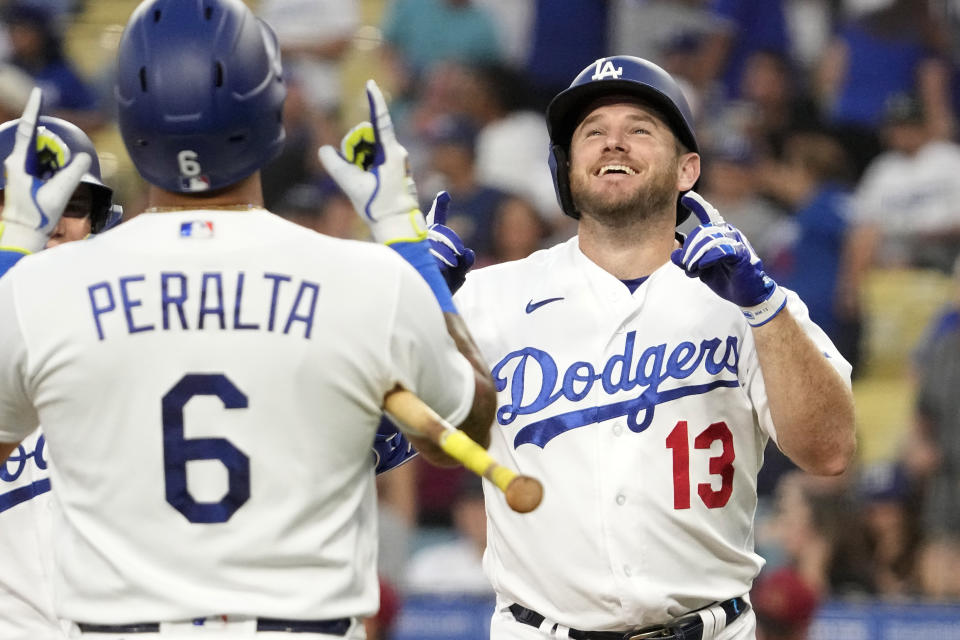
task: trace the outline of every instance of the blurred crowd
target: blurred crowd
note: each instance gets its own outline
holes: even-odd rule
[[[820,602],[839,597],[960,601],[960,150],[956,115],[960,107],[960,0],[249,0],[278,35],[290,88],[285,110],[288,145],[263,176],[268,209],[328,235],[363,238],[364,228],[315,158],[318,144],[337,144],[357,113],[355,97],[344,92],[358,72],[374,75],[388,93],[399,138],[408,148],[424,211],[440,189],[453,196],[448,222],[476,252],[481,265],[516,259],[575,232],[556,204],[547,158],[546,104],[588,63],[607,54],[631,54],[654,60],[681,81],[694,112],[705,169],[699,190],[730,222],[745,232],[774,279],[802,295],[812,316],[853,364],[856,381],[880,374],[869,334],[884,312],[871,305],[871,282],[884,273],[929,274],[943,284],[917,338],[897,337],[908,356],[896,365],[910,413],[883,459],[865,460],[844,477],[827,479],[804,476],[771,446],[760,481],[757,546],[769,562],[755,588],[754,603],[766,638],[800,638]],[[383,577],[386,585],[383,627],[406,593],[436,590],[490,595],[479,565],[486,532],[478,483],[461,470],[438,470],[417,460],[381,477]],[[135,1],[9,0],[0,3],[0,116],[16,118],[33,83],[45,89],[45,111],[71,120],[101,140],[113,131],[111,60],[81,72],[69,53],[71,38],[95,6],[116,5],[115,23],[124,23]],[[129,217],[141,209],[142,184],[117,184]],[[119,151],[114,180],[130,181]],[[363,50],[367,67],[353,64]]]

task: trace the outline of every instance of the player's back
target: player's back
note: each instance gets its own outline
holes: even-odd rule
[[[63,518],[56,553],[63,572],[62,617],[98,623],[183,619],[214,614],[243,614],[282,618],[333,618],[375,611],[375,507],[371,447],[384,393],[405,375],[397,360],[396,309],[411,269],[389,249],[366,243],[335,240],[301,229],[264,211],[143,214],[106,235],[32,257],[18,272],[13,294],[28,356],[25,380],[47,434]],[[110,379],[123,381],[111,388],[97,388]]]

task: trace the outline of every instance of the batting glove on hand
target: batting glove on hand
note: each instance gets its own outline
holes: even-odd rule
[[[435,198],[426,219],[428,226],[428,238],[430,246],[430,252],[436,261],[439,269],[451,293],[455,293],[461,287],[465,280],[466,274],[475,263],[475,252],[471,249],[467,248],[459,237],[453,230],[445,225],[447,212],[451,198],[446,191],[440,191]]]
[[[379,474],[388,471],[401,465],[416,455],[417,451],[395,424],[386,416],[386,415],[382,415],[374,441],[373,449],[375,464],[375,473]]]
[[[750,244],[740,231],[724,221],[716,209],[695,192],[690,191],[681,198],[681,203],[697,216],[701,223],[689,236],[682,247],[674,250],[671,255],[671,260],[685,271],[690,278],[697,277],[721,297],[740,306],[750,326],[759,326],[769,321],[783,309],[786,303],[786,293],[764,272],[762,263]]]
[[[2,219],[0,223],[0,249],[31,253],[42,250],[58,223],[69,201],[91,163],[91,157],[85,153],[78,153],[63,167],[51,176],[41,176],[37,151],[37,122],[42,102],[42,91],[35,86],[17,126],[13,151],[4,161],[6,181]]]
[[[425,219],[418,207],[414,182],[410,174],[406,149],[397,141],[392,122],[383,95],[373,80],[367,80],[366,89],[372,123],[364,122],[351,129],[342,140],[339,154],[331,145],[323,145],[318,152],[319,158],[327,171],[349,198],[357,211],[369,226],[375,240],[385,244],[423,241],[427,236]]]

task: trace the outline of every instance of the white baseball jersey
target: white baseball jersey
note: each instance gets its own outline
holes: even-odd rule
[[[485,569],[502,601],[516,602],[568,627],[589,630],[615,630],[661,623],[697,608],[746,594],[764,562],[753,550],[756,477],[769,436],[776,439],[750,328],[738,308],[668,261],[632,294],[623,283],[584,256],[576,238],[518,261],[472,271],[455,300],[491,370],[498,390],[498,405],[490,450],[496,458],[544,482],[544,500],[536,511],[522,515],[511,511],[500,494],[487,490],[488,544],[484,560]],[[810,322],[803,303],[791,292],[789,308],[842,374],[849,378],[850,368],[821,330]]]
[[[464,419],[473,401],[472,367],[457,351],[434,297],[418,273],[390,249],[368,243],[332,239],[289,223],[267,212],[197,211],[141,215],[95,240],[60,247],[21,260],[0,283],[0,441],[17,441],[41,421],[49,444],[54,491],[62,521],[55,521],[56,613],[68,620],[104,624],[181,620],[224,614],[300,619],[331,619],[372,614],[377,608],[375,497],[372,446],[385,393],[398,384],[415,392],[455,425]]]
[[[45,437],[37,430],[30,434],[0,467],[0,571],[0,638],[7,640],[55,640],[64,637],[54,614],[51,581],[52,564],[51,539],[52,509],[48,460]]]

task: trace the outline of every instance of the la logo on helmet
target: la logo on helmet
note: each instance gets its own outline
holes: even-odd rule
[[[69,162],[71,155],[69,147],[58,135],[46,127],[41,126],[37,128],[36,146],[39,177],[46,179],[50,178],[56,172],[62,168]]]
[[[594,80],[600,80],[608,78],[615,79],[619,79],[623,72],[622,67],[615,67],[611,60],[605,60],[600,59],[595,64],[595,71],[591,79]]]

